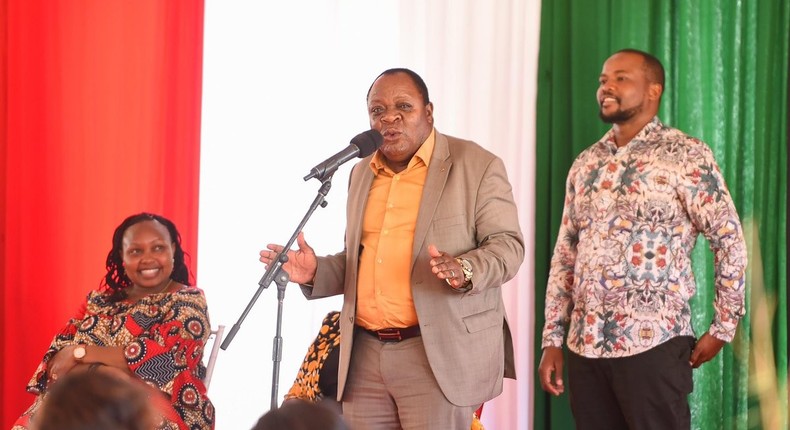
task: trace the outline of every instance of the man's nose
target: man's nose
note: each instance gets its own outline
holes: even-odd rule
[[[399,113],[395,111],[387,110],[381,117],[381,121],[389,123],[397,120],[401,118]]]

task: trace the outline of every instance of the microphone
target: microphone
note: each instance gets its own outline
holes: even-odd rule
[[[376,130],[370,129],[352,138],[350,143],[346,148],[312,168],[309,174],[304,177],[305,182],[312,178],[317,178],[322,181],[328,176],[332,175],[338,168],[342,164],[355,157],[364,158],[376,151],[383,144],[383,136]]]

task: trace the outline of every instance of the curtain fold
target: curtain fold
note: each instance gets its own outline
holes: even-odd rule
[[[89,290],[99,286],[113,230],[127,215],[143,211],[157,212],[173,220],[182,233],[185,250],[192,255],[191,268],[196,268],[203,2],[109,1],[52,2],[43,0],[0,0],[0,52],[4,53],[0,67],[0,163],[0,304],[2,321],[0,343],[0,405],[1,425],[6,429],[33,400],[24,388],[53,336],[76,310]]]
[[[536,328],[543,325],[542,309],[549,262],[560,220],[565,177],[575,155],[598,139],[608,127],[598,121],[594,96],[602,62],[614,51],[627,47],[647,50],[662,60],[667,71],[667,83],[659,116],[665,122],[705,141],[713,150],[741,216],[749,250],[747,316],[741,321],[736,339],[713,360],[694,372],[695,390],[689,398],[694,429],[787,428],[787,253],[786,230],[787,182],[787,86],[790,4],[783,0],[752,2],[702,0],[697,2],[645,0],[632,1],[616,0],[592,3],[575,0],[543,2],[539,69],[537,139],[537,198],[550,208],[536,217]],[[706,330],[712,318],[713,285],[713,257],[701,236],[693,253],[693,268],[699,288],[692,302],[694,329],[699,334]],[[566,396],[549,399],[536,383],[536,411],[534,428],[566,429],[573,425]],[[540,355],[540,337],[536,341],[536,368]]]

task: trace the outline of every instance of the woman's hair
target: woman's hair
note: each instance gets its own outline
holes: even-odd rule
[[[183,250],[181,244],[181,237],[174,223],[163,216],[145,212],[127,217],[115,230],[112,239],[112,247],[107,256],[106,263],[107,272],[102,283],[110,289],[114,298],[125,298],[125,289],[133,284],[126,274],[122,259],[123,237],[128,228],[143,221],[155,221],[166,227],[170,235],[170,239],[175,245],[173,270],[170,278],[177,282],[188,286],[191,285],[189,280],[190,274],[184,258],[189,256]]]
[[[153,430],[158,420],[156,412],[143,385],[131,379],[125,379],[99,372],[70,372],[52,386],[47,395],[41,408],[32,419],[31,428],[38,430]]]

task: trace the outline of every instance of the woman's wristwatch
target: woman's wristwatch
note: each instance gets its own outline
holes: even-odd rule
[[[79,344],[73,351],[73,356],[76,361],[80,362],[83,360],[87,353],[87,349],[86,349],[85,345]]]

